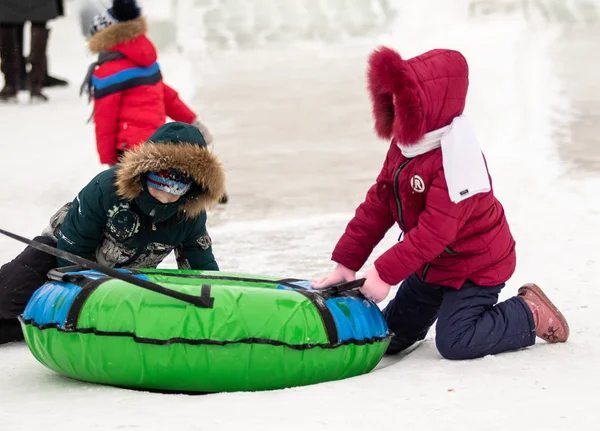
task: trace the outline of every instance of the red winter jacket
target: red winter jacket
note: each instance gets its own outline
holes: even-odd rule
[[[370,60],[369,81],[377,131],[380,136],[393,139],[383,166],[375,184],[368,191],[365,201],[360,205],[334,250],[332,259],[357,272],[392,225],[397,222],[404,234],[403,239],[374,261],[381,279],[394,286],[415,272],[426,282],[459,289],[468,280],[483,286],[493,286],[506,282],[514,272],[516,264],[515,243],[510,231],[502,206],[491,191],[475,195],[455,205],[450,199],[442,163],[442,150],[438,148],[410,159],[405,158],[395,143],[415,144],[428,132],[444,127],[463,111],[468,87],[468,68],[465,59],[456,51],[434,50],[404,62],[394,51],[385,48],[374,53]]]
[[[153,43],[143,33],[131,40],[119,43],[104,50],[122,53],[126,58],[106,62],[99,66],[93,74],[92,83],[94,90],[94,114],[97,148],[102,164],[117,164],[117,152],[133,148],[145,141],[162,125],[166,122],[167,116],[176,121],[191,123],[196,119],[196,114],[179,99],[177,92],[163,82],[157,60],[157,53]],[[103,32],[99,32],[97,36],[101,36]]]

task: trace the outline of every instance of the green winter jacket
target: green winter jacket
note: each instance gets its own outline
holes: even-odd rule
[[[111,267],[144,268],[154,268],[174,250],[179,269],[219,270],[212,252],[212,242],[206,228],[206,208],[224,194],[224,173],[221,163],[206,147],[202,136],[196,127],[176,122],[160,127],[149,141],[137,149],[127,151],[117,166],[100,173],[80,192],[72,203],[58,233],[58,248]],[[151,196],[146,186],[145,173],[175,168],[194,179],[193,187],[174,204],[162,204]],[[70,262],[59,259],[58,266],[69,266]]]

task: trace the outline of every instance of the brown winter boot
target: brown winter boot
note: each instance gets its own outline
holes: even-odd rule
[[[519,289],[518,293],[529,307],[533,315],[537,336],[550,343],[566,342],[569,336],[570,330],[567,322],[564,316],[542,291],[537,285],[530,283],[524,285]]]
[[[5,84],[3,88],[0,92],[0,102],[17,102],[17,94],[19,87],[19,53],[17,50],[17,35],[16,26],[3,24],[5,25],[0,25],[0,52],[1,70],[4,75],[5,80]]]
[[[43,102],[48,101],[48,97],[41,93],[46,73],[46,50],[49,32],[43,23],[42,25],[32,25],[31,30],[31,50],[29,58],[31,65],[31,70],[29,74],[29,86],[31,102]]]

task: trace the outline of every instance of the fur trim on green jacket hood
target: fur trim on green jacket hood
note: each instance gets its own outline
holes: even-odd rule
[[[182,197],[179,211],[185,214],[185,218],[196,218],[201,212],[206,210],[223,196],[225,192],[225,170],[220,160],[208,149],[201,133],[196,127],[180,122],[171,122],[162,126],[151,136],[147,142],[134,149],[126,151],[118,164],[119,168],[116,172],[116,180],[117,194],[121,197],[132,201],[142,193],[145,174],[164,170],[175,169],[192,178],[195,184],[189,192]]]

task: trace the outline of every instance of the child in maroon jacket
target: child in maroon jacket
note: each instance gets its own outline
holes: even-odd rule
[[[94,102],[94,117],[97,148],[101,164],[115,165],[121,153],[137,146],[146,141],[152,133],[165,123],[168,116],[173,120],[194,125],[200,129],[208,144],[212,141],[212,137],[204,125],[198,120],[197,116],[178,96],[177,92],[164,83],[157,60],[157,51],[146,35],[147,25],[135,0],[114,0],[112,7],[103,13],[94,16],[91,31],[92,35],[88,42],[90,52],[99,54],[99,60],[92,64],[82,87],[82,91],[87,89]]]
[[[437,49],[407,60],[391,49],[382,48],[371,55],[368,76],[376,130],[381,137],[392,141],[380,174],[334,249],[332,259],[338,264],[333,274],[311,284],[315,289],[352,280],[389,229],[397,222],[403,233],[403,239],[378,258],[373,267],[364,274],[365,282],[360,290],[366,298],[379,302],[386,298],[392,286],[402,282],[395,297],[383,311],[390,329],[395,334],[387,353],[396,353],[423,339],[436,320],[436,344],[443,357],[451,359],[469,359],[534,345],[536,335],[549,342],[566,342],[570,329],[564,317],[535,284],[521,286],[519,295],[497,304],[499,293],[516,268],[515,244],[502,205],[494,195],[488,170],[479,145],[463,113],[468,89],[468,64],[458,51]]]

